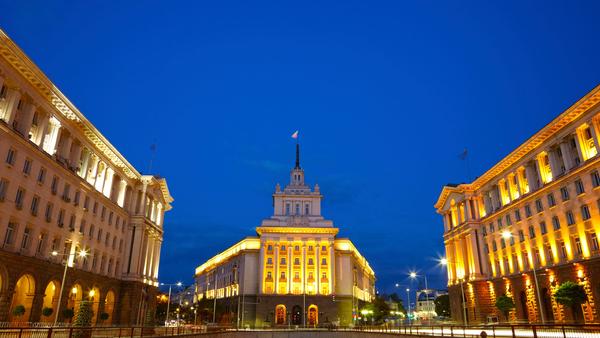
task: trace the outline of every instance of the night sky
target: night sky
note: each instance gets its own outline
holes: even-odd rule
[[[165,221],[165,234],[160,270],[160,281],[191,283],[195,266],[246,236],[255,235],[254,228],[272,213],[271,195],[277,182],[286,184],[294,159],[293,131],[300,129],[303,167],[309,184],[318,183],[324,196],[323,215],[341,229],[340,236],[350,237],[376,270],[378,290],[389,293],[395,283],[408,283],[407,273],[413,269],[427,275],[431,286],[445,287],[445,272],[436,266],[435,258],[443,253],[443,225],[433,206],[444,184],[466,181],[482,173],[600,82],[599,1],[517,1],[498,4],[416,1],[261,2],[253,1],[125,2],[93,1],[2,1],[0,5],[0,26],[136,168],[147,174],[153,144],[157,144],[152,173],[166,177],[175,202]],[[467,147],[467,162],[458,158]]]

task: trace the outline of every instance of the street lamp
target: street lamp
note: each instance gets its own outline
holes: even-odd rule
[[[75,252],[67,254],[60,254],[56,251],[52,251],[51,254],[53,257],[60,256],[67,257],[65,261],[65,265],[63,273],[62,279],[59,296],[57,306],[57,308],[54,320],[54,326],[58,325],[57,324],[61,304],[62,300],[62,295],[63,293],[67,270],[68,269],[69,261],[71,256],[75,256]],[[84,250],[80,250],[78,254],[77,255],[81,258],[83,258],[87,256],[87,252]]]
[[[161,286],[169,285],[168,297],[167,310],[165,322],[165,326],[167,325],[169,316],[170,304],[171,297],[172,287],[173,286],[181,287],[183,285],[182,282],[179,282],[175,283],[169,283],[171,284],[160,283]]]
[[[407,313],[408,322],[409,326],[411,324],[410,311],[410,288],[407,287],[406,290],[408,306]],[[397,288],[405,285],[403,285],[396,283],[395,285]]]
[[[466,301],[464,293],[464,274],[461,283],[461,303],[463,310],[463,317],[465,325],[467,325],[468,324],[465,301]],[[445,258],[441,258],[439,262],[440,264],[441,265],[446,267],[450,264],[452,264],[457,265],[454,263],[450,262]]]
[[[537,303],[538,307],[540,310],[540,315],[542,323],[543,324],[545,324],[545,319],[544,308],[542,307],[540,290],[538,282],[537,274],[535,264],[535,260],[532,259],[533,265],[532,270],[534,278],[535,285],[537,298]],[[501,234],[502,238],[506,240],[510,239],[514,236],[513,235],[510,231],[506,230],[504,230]]]

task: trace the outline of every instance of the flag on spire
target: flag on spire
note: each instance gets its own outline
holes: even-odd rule
[[[299,131],[297,130],[290,136],[294,139],[298,139],[299,133]]]

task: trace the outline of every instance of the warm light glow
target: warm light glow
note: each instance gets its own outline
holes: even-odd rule
[[[506,230],[504,230],[503,232],[502,230],[501,236],[505,239],[510,239],[512,237],[512,233],[510,231]]]
[[[176,285],[180,287],[182,286],[182,282],[177,282]]]
[[[578,270],[577,273],[578,278],[583,278],[584,275],[583,270]]]
[[[78,292],[78,291],[77,287],[73,287],[71,291],[72,294],[77,294]]]
[[[441,258],[439,262],[442,265],[447,266],[448,264],[448,260],[445,258]]]
[[[58,252],[57,251],[53,251],[51,252],[52,256],[57,256],[58,254]]]
[[[83,258],[87,256],[87,252],[85,250],[81,250],[80,252],[79,250],[79,257]]]
[[[94,291],[93,289],[89,291],[89,297],[92,298],[95,296],[95,289]]]
[[[410,272],[409,276],[412,278],[416,278],[417,276],[416,272]]]

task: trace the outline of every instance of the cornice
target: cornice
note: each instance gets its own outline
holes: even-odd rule
[[[260,235],[268,233],[285,234],[326,234],[335,235],[339,232],[339,228],[307,227],[287,227],[283,226],[279,227],[265,227],[261,226],[256,228],[256,232]]]

